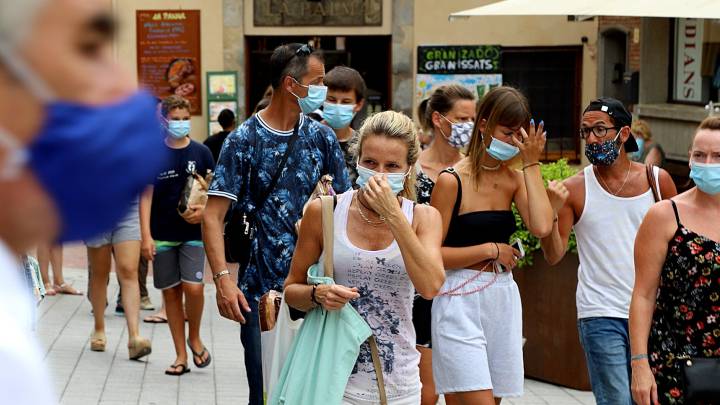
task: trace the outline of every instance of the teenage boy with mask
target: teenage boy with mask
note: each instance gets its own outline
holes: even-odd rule
[[[360,73],[354,69],[344,66],[339,66],[332,69],[325,77],[325,84],[328,89],[327,97],[323,107],[323,123],[331,127],[336,135],[345,158],[346,165],[352,186],[356,187],[356,180],[358,176],[356,166],[356,162],[349,150],[350,146],[357,141],[358,132],[350,127],[350,123],[358,112],[363,109],[366,90],[366,85]]]
[[[192,354],[193,362],[200,369],[210,364],[211,357],[200,338],[200,326],[204,302],[203,274],[205,261],[200,225],[204,209],[203,205],[193,205],[181,215],[176,209],[189,176],[196,173],[204,177],[208,171],[214,170],[214,162],[209,148],[190,138],[190,103],[185,99],[174,94],[163,100],[161,110],[162,118],[167,134],[165,142],[171,153],[171,160],[158,174],[152,187],[143,194],[140,205],[140,219],[143,256],[149,261],[153,261],[154,285],[161,290],[177,358],[165,372],[169,375],[181,375],[189,371],[185,337],[185,315],[188,321],[188,335],[187,344]],[[183,312],[183,294],[185,303]]]
[[[333,186],[339,193],[350,189],[344,159],[335,135],[328,127],[305,117],[322,105],[326,98],[327,89],[323,84],[325,73],[323,59],[306,44],[290,44],[277,47],[270,58],[270,70],[273,92],[269,105],[246,121],[226,139],[211,186],[203,223],[203,234],[206,250],[217,287],[217,302],[221,315],[241,323],[241,339],[245,352],[245,365],[248,378],[251,405],[263,405],[263,392],[258,299],[270,289],[281,291],[288,273],[296,242],[295,224],[301,217],[303,208],[321,177],[327,173],[334,177]],[[251,260],[236,285],[231,280],[225,259],[222,226],[225,215],[232,202],[236,202],[237,209],[255,216],[256,228],[251,249]],[[271,189],[271,181],[277,173],[277,184]],[[269,193],[264,201],[259,201],[265,193]]]
[[[634,239],[645,214],[655,201],[645,165],[630,161],[628,154],[637,151],[638,147],[630,130],[632,117],[620,101],[610,98],[600,98],[590,103],[582,117],[580,136],[586,141],[585,154],[592,165],[563,182],[549,182],[548,193],[556,216],[552,233],[540,241],[549,264],[557,264],[566,253],[571,229],[576,233],[580,261],[576,299],[579,335],[586,357],[593,392],[598,405],[632,405],[630,386],[630,345],[628,333],[629,308],[635,276],[633,257]],[[670,198],[678,194],[670,175],[662,169],[653,168],[659,198]]]

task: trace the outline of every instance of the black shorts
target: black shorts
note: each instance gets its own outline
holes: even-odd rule
[[[416,345],[430,348],[432,347],[431,334],[431,318],[432,300],[427,300],[416,294],[414,301],[413,310],[413,317],[412,319],[416,334]]]

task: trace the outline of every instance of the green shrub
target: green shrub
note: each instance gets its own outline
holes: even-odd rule
[[[533,253],[541,249],[540,240],[531,234],[525,225],[514,203],[512,208],[515,218],[517,230],[512,236],[510,240],[521,239],[525,252],[525,257],[518,261],[518,266],[520,268],[533,265]],[[542,177],[546,186],[549,181],[554,180],[563,180],[570,177],[576,173],[576,170],[569,166],[566,159],[561,159],[555,162],[543,164],[541,168]],[[577,253],[577,248],[576,241],[574,232],[571,232],[569,239],[568,248],[570,252]]]

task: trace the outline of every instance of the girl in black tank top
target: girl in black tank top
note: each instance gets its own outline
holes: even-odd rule
[[[510,210],[494,210],[478,211],[461,214],[459,214],[460,205],[462,200],[462,185],[460,177],[452,167],[443,171],[452,174],[456,179],[458,183],[458,188],[457,195],[444,245],[450,247],[465,247],[484,244],[489,242],[502,243],[507,243],[512,235],[517,229],[513,212]]]
[[[539,168],[539,159],[544,151],[545,139],[542,122],[537,126],[531,121],[527,101],[517,90],[507,87],[498,87],[486,94],[479,107],[467,156],[452,168],[441,173],[433,190],[432,203],[441,213],[445,234],[442,252],[447,278],[432,307],[432,338],[434,346],[433,369],[437,393],[454,394],[456,401],[481,405],[495,405],[494,397],[523,395],[522,314],[519,291],[510,271],[501,273],[495,269],[513,270],[521,254],[509,245],[511,236],[517,229],[511,206],[515,204],[529,231],[536,236],[546,236],[553,228],[553,210],[547,195]],[[506,163],[518,154],[522,156],[522,173],[509,168]],[[463,191],[462,182],[475,186]],[[473,364],[473,370],[469,372],[465,364]],[[459,213],[462,206],[469,212]],[[493,387],[493,389],[482,389],[474,387]]]

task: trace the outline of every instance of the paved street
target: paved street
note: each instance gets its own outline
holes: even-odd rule
[[[179,378],[164,375],[163,371],[175,358],[167,324],[141,324],[141,334],[152,339],[153,353],[142,361],[128,361],[127,356],[127,338],[124,317],[114,316],[114,302],[118,289],[117,281],[112,276],[109,288],[109,304],[106,315],[107,352],[90,352],[88,339],[93,327],[90,304],[85,297],[73,296],[47,297],[38,309],[38,335],[46,354],[46,359],[53,377],[55,391],[63,404],[247,404],[247,394],[238,325],[220,317],[214,302],[214,285],[208,284],[205,289],[206,303],[201,333],[205,344],[213,355],[212,365],[205,369],[198,369],[191,364],[191,372]],[[508,404],[595,404],[590,393],[566,389],[526,379],[525,394],[522,398],[503,401]],[[66,249],[66,280],[85,291],[87,278],[80,247]],[[148,279],[152,301],[157,305],[161,302],[159,292],[151,287],[153,279]],[[143,310],[142,317],[151,313]]]

